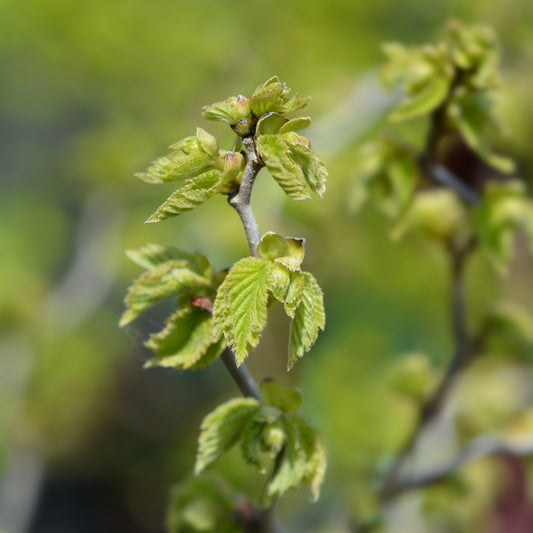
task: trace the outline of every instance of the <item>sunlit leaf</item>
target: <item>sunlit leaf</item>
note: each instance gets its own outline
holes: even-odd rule
[[[261,402],[266,405],[274,406],[286,413],[295,411],[299,409],[302,403],[302,395],[297,389],[282,387],[279,383],[272,379],[264,381],[261,386],[260,395],[261,393]]]
[[[259,118],[266,113],[273,112],[283,114],[299,109],[307,105],[311,98],[297,94],[291,94],[291,90],[285,84],[280,82],[277,76],[274,76],[261,85],[257,87],[250,100],[251,109],[254,115]]]
[[[211,170],[205,173],[191,179],[182,187],[174,192],[169,197],[147,220],[148,223],[158,222],[181,214],[195,208],[220,192],[222,181],[222,175],[220,171],[216,170]]]
[[[214,329],[215,335],[223,333],[227,342],[231,345],[236,357],[237,366],[242,363],[250,351],[257,346],[262,331],[266,323],[268,294],[268,282],[270,263],[261,259],[250,257],[241,260],[234,264],[218,290],[214,306]]]
[[[325,314],[323,302],[323,293],[314,277],[309,272],[304,272],[304,288],[301,301],[295,311],[290,330],[289,341],[288,368],[290,369],[296,362],[301,357],[309,350],[314,343],[318,335],[318,331],[324,329],[325,325]]]
[[[327,172],[324,164],[319,156],[309,148],[308,140],[292,131],[277,135],[263,135],[257,138],[257,149],[259,155],[274,178],[289,197],[296,200],[304,200],[310,198],[310,193],[313,192],[320,196],[324,195]]]
[[[202,107],[202,113],[204,117],[209,120],[222,121],[232,125],[237,124],[240,120],[249,118],[251,113],[250,106],[248,99],[242,95],[237,96],[233,96],[223,101]]]

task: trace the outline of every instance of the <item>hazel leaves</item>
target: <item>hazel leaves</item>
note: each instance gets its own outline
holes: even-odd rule
[[[292,318],[289,345],[288,368],[292,367],[299,357],[309,350],[317,338],[319,330],[325,327],[325,317],[322,292],[315,279],[311,274],[301,271],[300,267],[304,253],[304,244],[302,239],[286,239],[274,233],[267,233],[261,240],[257,249],[259,257],[251,257],[240,260],[232,267],[218,290],[213,312],[214,318],[214,335],[222,335],[235,353],[237,365],[241,364],[252,349],[256,347],[266,323],[269,298],[283,303],[288,316]]]
[[[408,48],[396,43],[387,44],[384,48],[389,60],[382,70],[381,75],[383,83],[389,90],[402,81],[404,97],[389,115],[391,120],[399,121],[429,114],[441,108],[444,119],[440,125],[448,132],[458,133],[472,150],[488,164],[502,172],[511,172],[514,167],[512,161],[494,153],[486,140],[486,134],[499,126],[493,103],[493,93],[499,84],[498,66],[499,58],[498,46],[493,30],[484,26],[465,27],[456,21],[451,21],[448,26],[449,40],[445,43]]]
[[[125,300],[126,308],[119,325],[125,326],[151,307],[167,297],[177,297],[180,307],[166,319],[164,328],[160,332],[152,334],[144,345],[155,353],[156,357],[148,362],[146,366],[162,366],[180,369],[202,367],[214,361],[225,348],[225,341],[221,336],[213,337],[211,308],[220,275],[215,274],[207,259],[200,254],[190,254],[169,246],[151,244],[140,249],[128,251],[128,256],[135,262],[147,270],[132,283]]]
[[[295,389],[284,388],[271,379],[262,383],[260,400],[249,398],[233,399],[218,407],[202,421],[195,472],[199,473],[235,446],[239,444],[243,460],[265,474],[265,459],[271,460],[279,455],[281,459],[277,470],[267,484],[266,493],[271,498],[279,496],[303,484],[309,484],[314,500],[318,498],[326,467],[325,453],[317,431],[308,421],[296,413],[301,404],[301,394]]]

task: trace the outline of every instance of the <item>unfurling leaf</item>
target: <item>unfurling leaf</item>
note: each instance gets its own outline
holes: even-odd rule
[[[273,379],[266,379],[261,386],[261,401],[263,404],[276,407],[286,413],[297,411],[300,407],[302,403],[302,394],[296,389],[283,387]]]
[[[199,308],[190,306],[181,308],[165,320],[165,328],[160,332],[151,335],[145,346],[155,353],[157,357],[147,362],[145,366],[150,367],[156,366],[171,367],[177,369],[198,368],[208,365],[218,357],[225,347],[224,339],[212,339],[212,317],[210,313]]]
[[[275,261],[283,265],[291,271],[299,270],[304,257],[305,249],[305,240],[297,238],[285,238],[280,235],[273,232],[267,232],[261,239],[257,247],[257,253],[262,259],[270,261]]]
[[[169,260],[147,271],[134,281],[130,287],[125,300],[126,310],[121,317],[120,326],[125,326],[146,310],[164,298],[170,296],[176,296],[183,291],[206,288],[211,285],[211,281],[190,269],[186,261],[178,260]]]
[[[169,154],[154,161],[145,173],[135,174],[141,179],[150,183],[161,183],[174,181],[182,179],[189,179],[199,175],[209,170],[216,169],[223,170],[223,161],[217,151],[217,139],[202,129],[198,128],[196,137],[188,137],[171,146],[174,151]]]
[[[324,164],[319,156],[309,148],[309,140],[292,131],[280,134],[268,134],[257,137],[256,146],[259,155],[274,178],[289,197],[296,200],[304,200],[310,198],[310,193],[314,192],[320,197],[324,194],[327,172]]]
[[[404,88],[405,96],[392,112],[390,116],[391,120],[399,121],[430,113],[443,103],[447,96],[450,88],[454,71],[445,45],[409,48],[393,43],[385,46],[384,49],[389,57],[389,61],[383,68],[381,74],[383,83],[390,89],[401,80],[404,80]]]
[[[147,220],[148,223],[158,222],[181,214],[195,208],[220,192],[222,181],[222,175],[220,171],[216,170],[212,170],[191,179],[182,187],[174,192],[169,197]]]
[[[205,417],[201,425],[201,431],[199,439],[199,447],[195,467],[195,473],[199,473],[207,466],[230,450],[242,438],[242,433],[246,426],[259,408],[259,402],[252,398],[237,398],[229,401],[216,408],[214,411]]]
[[[213,311],[214,319],[214,334],[219,335],[223,333],[227,343],[231,345],[236,356],[237,366],[242,363],[250,351],[257,346],[262,331],[266,323],[269,280],[270,263],[261,259],[249,257],[235,263],[218,289]]]
[[[315,278],[309,272],[303,272],[304,282],[304,286],[301,300],[295,311],[290,330],[289,343],[288,368],[290,369],[305,352],[309,350],[314,343],[318,335],[318,331],[324,329],[325,325],[325,315],[323,301],[323,294]]]
[[[308,96],[304,96],[297,94],[292,95],[290,90],[284,83],[280,82],[278,77],[274,76],[261,85],[257,87],[250,100],[251,109],[255,117],[259,118],[266,113],[271,112],[282,114],[291,112],[301,108],[307,105],[310,99]]]
[[[316,429],[304,419],[296,414],[284,418],[286,441],[284,455],[277,473],[267,486],[267,494],[271,497],[280,496],[304,483],[309,483],[312,492],[313,500],[318,499],[320,488],[325,474],[326,466],[325,452]]]
[[[204,117],[209,120],[226,122],[231,125],[235,125],[241,120],[250,118],[251,111],[248,99],[242,95],[237,96],[233,96],[223,101],[202,107],[202,113]]]
[[[482,202],[476,208],[473,214],[473,222],[483,249],[496,269],[501,273],[505,273],[508,263],[512,257],[514,237],[517,230],[522,230],[529,242],[530,249],[533,254],[533,201],[525,196],[525,189],[523,183],[517,181],[502,182],[490,182],[485,188]]]

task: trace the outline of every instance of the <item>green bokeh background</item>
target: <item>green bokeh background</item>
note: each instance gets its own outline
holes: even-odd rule
[[[233,136],[220,125],[201,118],[200,106],[239,93],[249,94],[268,77],[277,75],[300,93],[313,95],[308,111],[315,121],[308,135],[329,166],[330,176],[325,199],[291,204],[264,171],[254,191],[254,206],[261,230],[307,237],[305,269],[314,272],[326,294],[327,328],[312,351],[288,376],[285,372],[286,319],[275,309],[261,346],[248,362],[255,376],[273,375],[286,384],[299,384],[304,394],[304,410],[322,431],[329,453],[329,470],[321,502],[308,508],[305,491],[289,498],[279,512],[292,531],[346,531],[349,515],[371,513],[375,470],[401,442],[414,416],[413,405],[391,394],[386,382],[391,368],[403,352],[423,352],[438,369],[452,351],[447,310],[447,264],[439,248],[411,238],[399,246],[388,241],[389,223],[370,209],[354,217],[346,200],[354,178],[358,144],[377,129],[389,101],[375,80],[385,40],[419,44],[442,36],[447,18],[487,23],[496,28],[503,46],[504,97],[501,110],[510,127],[499,149],[516,158],[520,174],[530,180],[533,163],[529,144],[533,128],[533,104],[530,96],[533,61],[533,3],[526,1],[338,1],[116,0],[70,1],[66,0],[0,0],[0,483],[5,521],[12,496],[26,510],[18,528],[5,523],[6,533],[75,531],[122,531],[161,532],[168,487],[191,472],[199,422],[212,407],[237,393],[220,363],[194,374],[140,369],[149,356],[141,341],[161,323],[156,311],[124,332],[117,326],[126,287],[139,270],[125,259],[123,249],[151,242],[166,242],[205,253],[219,269],[247,254],[243,232],[235,214],[220,197],[183,217],[150,226],[142,223],[173,188],[150,186],[132,177],[172,143],[192,133],[197,125],[209,130],[230,146]],[[475,490],[490,485],[498,465],[473,466],[461,488],[447,487],[432,496],[433,513],[442,531],[483,531],[497,490]],[[520,246],[509,277],[502,282],[479,257],[468,272],[472,320],[495,298],[504,294],[533,307],[531,260]],[[242,467],[236,454],[219,464],[238,490],[260,493],[262,480]],[[497,414],[488,416],[483,431],[501,422]],[[414,139],[423,131],[423,123],[408,130]],[[512,385],[506,399],[517,412]]]

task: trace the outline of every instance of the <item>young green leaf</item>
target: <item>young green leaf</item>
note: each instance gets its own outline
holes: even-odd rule
[[[220,192],[222,181],[222,173],[218,170],[211,170],[187,181],[185,185],[171,194],[169,198],[147,219],[147,223],[159,222],[168,218],[176,216],[195,208]]]
[[[284,303],[285,311],[290,318],[294,318],[295,312],[303,298],[304,291],[306,280],[304,273],[300,271],[296,271],[290,273],[290,283]]]
[[[268,134],[257,137],[256,145],[258,153],[272,175],[287,195],[296,200],[304,200],[310,198],[310,193],[314,192],[320,197],[324,194],[327,172],[324,164],[319,156],[309,148],[309,143],[307,139],[292,131],[276,135]]]
[[[242,95],[230,97],[226,100],[202,107],[202,113],[205,119],[216,121],[222,121],[232,125],[237,124],[240,120],[249,118],[251,113],[250,106],[248,99]]]
[[[258,401],[252,398],[238,398],[229,401],[216,408],[214,411],[205,417],[201,425],[201,431],[199,439],[199,447],[195,467],[195,473],[200,473],[207,466],[230,450],[240,439],[245,428],[259,407]]]
[[[296,389],[283,387],[273,379],[268,379],[263,382],[260,390],[261,402],[265,405],[278,407],[283,412],[288,413],[298,410],[302,403],[302,394]]]
[[[261,85],[257,87],[250,100],[250,104],[253,114],[258,118],[269,112],[274,112],[282,114],[291,112],[301,108],[307,105],[310,99],[308,96],[304,96],[297,94],[292,95],[290,90],[285,84],[280,82],[277,76],[274,76]]]
[[[324,329],[325,325],[325,315],[323,303],[323,293],[313,275],[307,272],[303,272],[304,282],[304,287],[301,300],[295,311],[290,330],[289,341],[288,370],[292,367],[298,359],[303,356],[305,352],[309,350],[314,343],[318,335],[318,331]]]
[[[242,363],[250,351],[257,346],[262,331],[266,323],[269,280],[270,263],[261,259],[249,257],[235,263],[218,289],[213,311],[214,319],[214,335],[223,333],[228,344],[232,346],[238,366]]]
[[[213,149],[214,144],[217,140],[211,135],[198,127],[197,131],[201,138],[196,137],[188,137],[171,146],[174,151],[169,154],[154,161],[145,173],[136,174],[136,176],[145,181],[151,183],[161,183],[192,178],[209,170],[215,168],[222,170],[223,166],[223,161]]]
[[[185,261],[172,260],[161,264],[146,272],[136,279],[130,287],[125,300],[126,310],[121,317],[120,326],[124,326],[132,321],[145,310],[164,298],[170,296],[176,296],[185,289],[205,288],[210,286],[210,280],[198,274],[186,266]]]
[[[266,425],[266,422],[253,421],[246,425],[246,426],[242,432],[240,444],[241,453],[246,463],[254,467],[262,473],[266,473],[266,468],[261,459],[261,456],[259,448],[261,435]]]
[[[179,370],[189,368],[198,368],[207,364],[220,355],[224,347],[224,343],[219,342],[220,338],[213,342],[212,335],[212,315],[206,311],[192,306],[179,309],[165,320],[165,328],[158,333],[151,335],[145,346],[155,353],[157,357],[147,362],[144,367],[162,366],[175,368]],[[204,357],[213,345],[216,355],[210,353],[208,357]]]
[[[281,302],[285,302],[286,295],[290,285],[290,271],[282,265],[274,262],[271,262],[269,267],[268,280],[269,291],[275,299]]]

